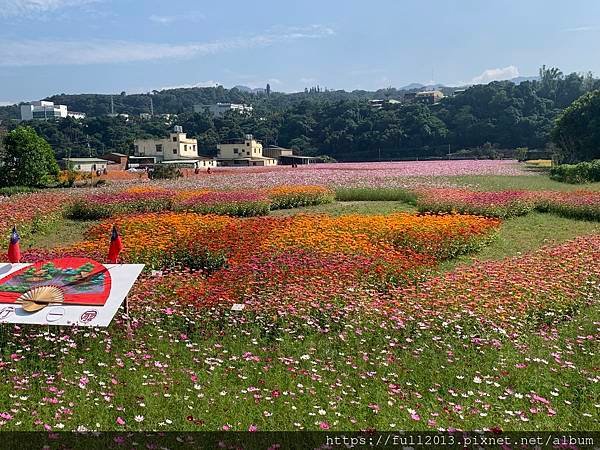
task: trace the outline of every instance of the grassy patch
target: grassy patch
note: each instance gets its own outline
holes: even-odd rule
[[[307,207],[298,208],[286,210],[280,210],[272,211],[270,215],[275,216],[286,216],[300,214],[328,214],[334,216],[353,214],[390,214],[400,212],[407,212],[412,213],[416,212],[416,208],[405,203],[388,201],[345,201]]]
[[[416,200],[416,195],[412,192],[406,189],[398,188],[336,188],[336,199],[339,201],[399,201],[407,203],[414,203]]]
[[[35,233],[26,238],[22,239],[21,244],[22,249],[41,248],[54,248],[69,245],[84,240],[85,232],[93,225],[99,223],[95,221],[84,221],[65,219],[61,219],[56,221],[50,230],[44,233]]]
[[[531,213],[524,216],[511,218],[503,222],[497,238],[475,255],[466,255],[453,260],[445,262],[439,267],[443,270],[448,270],[460,263],[470,263],[473,259],[486,260],[495,260],[514,256],[534,250],[544,245],[548,245],[552,243],[560,243],[574,238],[578,236],[595,233],[600,233],[600,223],[587,221],[574,220],[543,213]]]

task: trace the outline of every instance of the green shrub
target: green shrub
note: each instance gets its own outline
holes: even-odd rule
[[[554,180],[567,183],[576,184],[595,182],[600,182],[600,160],[589,161],[576,164],[564,164],[552,167],[550,173],[550,177]]]
[[[148,175],[150,179],[176,179],[182,177],[182,173],[178,168],[173,165],[165,164],[158,164],[150,171],[149,171]]]
[[[0,196],[11,196],[16,194],[36,192],[38,189],[26,186],[11,186],[9,187],[4,187],[0,188]]]
[[[67,206],[64,215],[69,219],[85,221],[90,220],[102,220],[111,217],[116,211],[115,205],[101,204],[96,204],[83,200],[78,200]]]

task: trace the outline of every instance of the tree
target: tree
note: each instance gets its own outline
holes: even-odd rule
[[[578,99],[559,116],[552,131],[552,139],[560,149],[560,156],[561,162],[575,162],[596,159],[600,159],[600,89],[584,95]]]
[[[45,184],[53,180],[59,174],[59,168],[52,149],[49,144],[30,127],[17,127],[16,129],[8,133],[4,139],[4,146],[0,162],[0,186],[37,186]]]

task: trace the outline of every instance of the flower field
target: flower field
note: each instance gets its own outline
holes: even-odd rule
[[[430,212],[443,212],[450,213],[454,212],[466,214],[478,214],[495,217],[508,217],[526,214],[535,208],[535,201],[530,192],[522,191],[481,192],[464,189],[429,189],[420,193],[417,203],[419,210]]]
[[[357,163],[318,164],[293,168],[287,166],[236,168],[219,168],[210,176],[204,176],[191,180],[182,180],[180,184],[191,184],[198,187],[210,187],[218,189],[259,188],[277,187],[287,185],[322,185],[330,187],[416,187],[425,183],[431,186],[442,187],[448,183],[434,178],[476,175],[501,175],[510,176],[531,174],[515,161],[484,161],[464,160],[466,161],[441,161]]]
[[[450,188],[416,190],[417,199],[416,204],[419,210],[424,212],[476,214],[484,216],[505,218],[524,215],[535,210],[552,213],[557,215],[576,219],[591,220],[600,220],[600,192],[582,190],[570,192],[535,191],[496,191],[490,192]]]
[[[330,189],[319,186],[283,186],[275,188],[256,190],[223,190],[217,191],[206,189],[171,189],[153,186],[141,186],[106,193],[92,194],[76,199],[68,205],[65,212],[66,216],[78,220],[92,220],[106,218],[125,213],[140,212],[153,212],[173,210],[244,217],[266,215],[270,209],[292,208],[329,203],[334,200],[334,193]]]
[[[486,174],[521,175],[513,162],[459,163],[327,165],[322,168],[226,170],[183,182],[148,182],[89,189],[46,191],[3,198],[2,226],[8,230],[15,222],[23,231],[23,260],[33,262],[60,256],[87,256],[105,262],[112,226],[117,225],[124,245],[119,262],[147,264],[129,296],[129,316],[119,312],[108,329],[0,325],[0,372],[6,381],[0,387],[0,430],[57,432],[61,430],[174,431],[375,430],[600,430],[600,273],[599,192],[590,190],[566,192],[514,189],[484,191],[426,180],[402,182],[401,171],[431,170]],[[483,262],[477,255],[510,237],[506,231],[530,216],[541,221],[551,217],[590,232]],[[82,236],[68,244],[27,246],[43,230],[42,223],[56,228],[77,226]],[[384,204],[402,204],[405,212],[343,212],[344,205]],[[342,186],[346,202],[336,201],[335,185]],[[238,178],[257,187],[241,189],[234,184]],[[540,229],[521,230],[526,239]]]

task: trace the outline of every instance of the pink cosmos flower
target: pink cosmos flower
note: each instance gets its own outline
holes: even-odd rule
[[[323,430],[329,430],[330,428],[330,426],[328,422],[320,422],[319,427]]]

